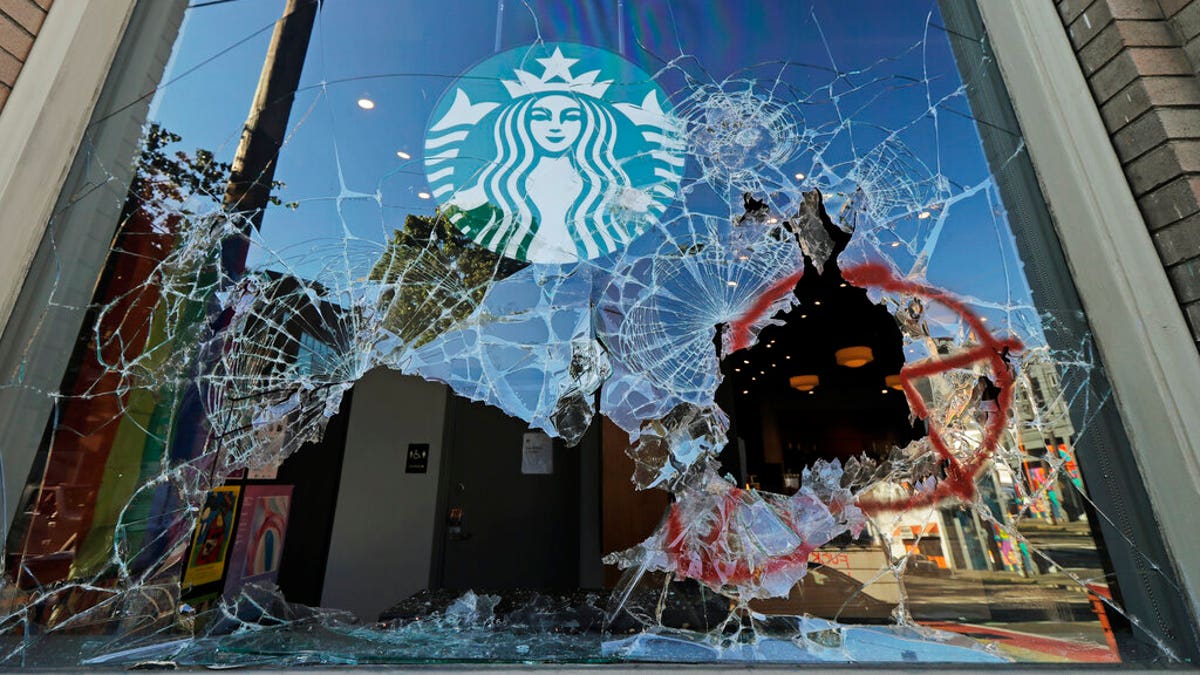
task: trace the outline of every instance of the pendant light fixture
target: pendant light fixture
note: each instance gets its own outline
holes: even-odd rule
[[[816,388],[820,382],[818,375],[801,375],[788,378],[791,387],[804,392],[809,392]]]
[[[874,357],[871,348],[866,346],[853,346],[837,350],[835,356],[838,365],[854,368],[861,367],[873,361]]]

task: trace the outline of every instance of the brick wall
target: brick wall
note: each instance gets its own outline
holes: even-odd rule
[[[1058,9],[1142,213],[1194,337],[1200,340],[1200,77],[1200,0],[1056,0]]]
[[[0,0],[0,109],[3,108],[26,60],[53,0]]]

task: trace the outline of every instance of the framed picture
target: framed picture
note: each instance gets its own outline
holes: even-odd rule
[[[184,586],[195,586],[219,581],[224,574],[226,555],[233,537],[235,520],[241,489],[236,486],[222,486],[211,491],[207,497],[196,526],[183,580]]]
[[[278,576],[287,527],[293,490],[293,486],[265,485],[266,486],[246,486],[238,529],[225,588],[226,595],[232,593],[247,583],[259,581],[275,581]]]

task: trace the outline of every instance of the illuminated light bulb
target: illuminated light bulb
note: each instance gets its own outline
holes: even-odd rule
[[[882,394],[886,394],[890,392],[889,391],[888,389],[882,389],[881,392]]]
[[[815,393],[815,390],[811,390],[807,392],[810,396],[811,395]]]
[[[806,177],[804,173],[796,173],[794,177],[798,180],[802,180]]]
[[[736,281],[727,281],[727,286],[731,287],[735,287],[738,285]]]
[[[736,368],[735,366],[734,371],[736,372],[740,372],[741,370],[741,368]]]
[[[821,305],[821,303],[818,299],[817,301],[814,301],[814,305],[819,306]]]
[[[422,191],[417,193],[418,198],[425,200],[429,199],[431,198],[431,194],[427,192]]]
[[[374,109],[376,105],[374,101],[368,98],[361,98],[357,100],[357,104],[361,109],[368,110]]]
[[[767,220],[768,223],[773,224],[777,223],[779,222],[777,218],[773,217],[772,217]]]
[[[843,282],[838,286],[844,288],[849,284]]]
[[[932,214],[928,211],[923,211],[918,214],[918,218],[921,219],[926,219],[930,217],[931,215]]]
[[[756,377],[752,376],[751,379],[752,381],[756,381]]]
[[[901,244],[901,242],[897,241],[896,242],[892,242],[891,247],[895,248],[900,246]]]
[[[790,360],[791,358],[791,356],[786,354],[785,359]]]
[[[399,158],[406,160],[411,159],[411,155],[404,151],[397,151],[396,154]]]
[[[802,319],[807,318],[807,314],[803,314],[799,317]]]

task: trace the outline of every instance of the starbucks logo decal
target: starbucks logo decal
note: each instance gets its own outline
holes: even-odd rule
[[[452,223],[479,245],[507,257],[534,263],[568,263],[600,257],[620,250],[660,217],[677,195],[685,162],[681,126],[672,113],[667,97],[649,75],[621,57],[607,51],[570,43],[544,43],[503,52],[486,60],[454,81],[435,108],[425,142],[425,166],[432,193]]]

